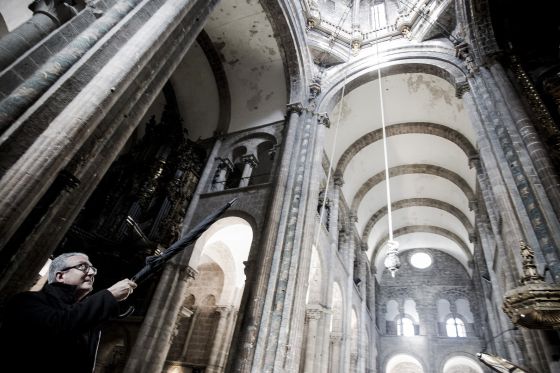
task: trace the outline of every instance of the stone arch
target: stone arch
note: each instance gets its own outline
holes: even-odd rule
[[[474,232],[473,227],[468,218],[460,209],[449,203],[439,200],[431,198],[411,198],[392,202],[392,211],[393,211],[414,206],[421,206],[432,207],[447,212],[452,215],[460,221],[465,229],[470,234]],[[364,237],[368,237],[372,229],[379,220],[386,215],[388,210],[387,207],[383,207],[374,213],[368,221],[365,226],[363,234]]]
[[[477,152],[475,148],[463,134],[444,125],[424,122],[416,123],[404,123],[394,124],[386,127],[386,135],[387,137],[405,134],[423,134],[437,136],[447,140],[455,144],[464,152],[466,157],[476,156]],[[362,149],[378,141],[382,140],[383,136],[382,129],[377,129],[366,134],[358,139],[346,149],[338,161],[336,168],[336,172],[343,175],[350,160]],[[353,204],[351,208],[356,208]]]
[[[231,154],[231,165],[232,169],[228,173],[225,182],[224,188],[227,189],[235,188],[239,187],[242,178],[243,172],[243,162],[242,158],[247,152],[247,147],[243,145],[240,145],[233,148]]]
[[[406,165],[396,166],[389,168],[389,177],[393,177],[406,174],[416,173],[420,173],[432,175],[446,179],[450,181],[458,187],[464,194],[468,201],[474,201],[475,199],[474,193],[466,181],[459,175],[449,170],[439,166],[427,164],[408,164]],[[384,181],[385,179],[385,171],[381,171],[368,179],[359,189],[352,201],[352,209],[354,210],[360,203],[366,193],[376,185]]]
[[[481,368],[480,364],[473,359],[469,357],[463,356],[452,356],[445,360],[443,364],[442,373],[483,373],[483,369]]]
[[[240,302],[245,282],[245,263],[248,259],[253,240],[254,225],[251,225],[247,220],[240,217],[241,213],[234,211],[229,211],[234,216],[227,216],[214,223],[196,242],[189,264],[191,268],[196,268],[204,260],[210,260],[218,264],[224,272],[224,287],[220,297],[216,300],[219,306],[225,305],[238,307]]]
[[[385,373],[425,373],[424,367],[420,360],[409,353],[400,353],[394,355],[390,357],[384,365],[385,369],[382,371]]]
[[[418,232],[427,232],[440,235],[447,238],[457,244],[458,246],[469,261],[472,260],[472,254],[467,244],[456,234],[446,229],[436,226],[416,225],[414,226],[409,226],[397,229],[392,233],[395,238],[406,234]],[[375,245],[372,251],[371,258],[375,260],[382,247],[388,239],[388,234],[380,239]],[[468,268],[463,261],[457,258],[465,267],[468,272]]]
[[[307,295],[307,304],[321,304],[323,300],[323,271],[322,259],[320,254],[316,247],[313,244],[309,272]]]
[[[337,372],[342,371],[343,352],[342,352],[344,329],[344,318],[345,314],[344,309],[345,305],[344,300],[343,289],[340,285],[339,281],[334,281],[331,291],[332,291],[331,305],[332,315],[329,328],[330,335],[329,356],[329,365],[330,367],[329,372]]]
[[[334,281],[332,289],[332,312],[331,325],[330,327],[331,333],[343,333],[344,307],[344,299],[342,288],[338,281]]]
[[[456,90],[458,95],[469,86],[466,79],[466,74],[461,64],[454,56],[455,51],[450,49],[448,54],[434,54],[418,52],[410,48],[403,48],[400,53],[395,53],[390,56],[384,55],[380,55],[380,60],[388,59],[388,61],[381,64],[381,72],[382,76],[386,76],[407,73],[424,73],[437,76],[449,82]],[[348,66],[334,69],[337,70],[347,69],[347,73],[332,74],[341,78],[337,81],[333,82],[330,86],[323,90],[322,98],[318,106],[318,112],[330,112],[341,98],[343,87],[346,94],[366,83],[377,79],[378,75],[378,66],[370,63],[361,63],[362,59],[367,60],[366,55]]]

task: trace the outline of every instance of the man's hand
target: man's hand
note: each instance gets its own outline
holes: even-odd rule
[[[108,289],[116,299],[118,301],[122,301],[126,299],[133,291],[137,287],[136,283],[128,279],[123,279],[113,285]]]

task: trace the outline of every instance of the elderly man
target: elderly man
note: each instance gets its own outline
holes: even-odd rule
[[[101,325],[112,317],[118,315],[118,302],[127,298],[137,285],[129,279],[123,279],[110,287],[86,297],[93,289],[94,280],[97,270],[92,265],[87,255],[80,253],[66,253],[55,258],[50,265],[47,284],[38,292],[30,291],[16,294],[6,307],[0,331],[0,346],[3,356],[1,365],[14,367],[14,371],[23,372],[53,371],[64,372],[93,372]]]

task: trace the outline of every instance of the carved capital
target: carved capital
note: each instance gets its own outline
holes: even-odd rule
[[[225,169],[231,172],[233,171],[234,167],[233,163],[228,158],[224,158],[216,157],[215,159],[218,163],[218,169],[223,170],[221,169]]]
[[[181,308],[179,313],[181,317],[186,318],[191,318],[194,313],[194,311],[185,306],[181,307]]]
[[[335,172],[333,180],[334,185],[338,187],[342,187],[344,184],[344,180],[342,174],[339,172]]]
[[[242,159],[242,162],[249,165],[250,167],[255,168],[258,164],[259,163],[256,157],[252,154],[249,154],[242,156],[241,161]]]
[[[456,53],[456,57],[464,61],[469,76],[471,76],[478,72],[479,68],[476,64],[472,55],[470,51],[470,45],[463,41],[458,43],[455,47]]]
[[[316,98],[321,92],[321,78],[318,76],[316,76],[313,80],[309,86],[310,92],[310,99],[312,100]]]
[[[478,235],[472,230],[471,229],[468,233],[468,237],[470,242],[474,244],[476,244],[478,241]]]
[[[480,162],[480,158],[478,154],[474,154],[476,155],[470,155],[468,159],[469,167],[472,168],[476,168],[474,169],[478,172],[480,169],[481,164]]]
[[[330,128],[330,121],[329,117],[327,113],[320,113],[319,115],[318,113],[317,120],[319,125],[323,125],[327,128]]]
[[[291,103],[287,105],[287,110],[288,114],[295,113],[301,114],[303,112],[303,108],[304,109],[302,104],[298,102],[294,103]]]
[[[402,35],[409,40],[413,39],[412,38],[412,36],[411,31],[409,26],[406,25],[402,27],[401,30],[400,29]]]
[[[458,98],[462,98],[465,93],[469,91],[470,91],[470,87],[467,81],[463,81],[465,82],[458,83],[455,88],[456,89],[455,96]]]
[[[353,54],[357,54],[359,51],[361,47],[363,40],[363,35],[360,30],[358,25],[353,29],[352,34],[351,47]]]
[[[190,279],[195,279],[198,274],[198,271],[191,267],[187,265],[185,267],[184,265],[181,269],[183,275],[183,279],[186,281]]]

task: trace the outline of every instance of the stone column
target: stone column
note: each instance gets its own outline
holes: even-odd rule
[[[315,308],[308,308],[306,311],[307,329],[305,355],[304,368],[304,372],[307,373],[319,372],[317,368],[320,366],[320,359],[317,359],[316,352],[317,342],[318,324],[322,314],[322,310]]]
[[[521,204],[521,206],[510,206],[514,215],[509,223],[515,225],[519,220],[522,229],[508,236],[508,245],[517,248],[520,240],[524,238],[529,242],[538,242],[542,256],[538,260],[545,260],[555,281],[560,281],[560,262],[556,248],[559,242],[560,226],[556,217],[552,218],[552,208],[549,201],[539,193],[540,187],[535,181],[534,172],[530,163],[526,148],[518,146],[518,141],[522,140],[507,114],[508,110],[505,99],[496,85],[495,80],[488,69],[480,67],[480,73],[475,75],[472,84],[476,90],[479,108],[487,117],[487,123],[493,123],[485,128],[492,142],[494,153],[497,158],[498,166],[502,171],[500,178],[504,178],[508,189],[508,193],[512,201],[507,203]],[[522,267],[519,259],[516,255],[515,259],[518,268]],[[508,170],[507,174],[502,170]]]
[[[554,207],[553,211],[560,213],[560,180],[552,165],[545,149],[525,109],[525,105],[522,103],[518,93],[514,90],[510,81],[506,73],[501,65],[497,63],[491,63],[489,67],[496,84],[504,97],[504,102],[507,106],[509,110],[507,112],[511,117],[513,123],[524,143],[531,160],[534,164],[536,172],[541,180],[537,180],[538,187],[542,179],[542,186],[547,195],[550,202]],[[530,80],[524,72],[519,68],[520,71],[516,71],[516,78],[526,84],[531,84]],[[534,92],[528,92],[528,94],[536,94]]]
[[[195,307],[194,311],[191,311],[189,317],[192,317],[187,334],[184,339],[182,349],[181,348],[180,360],[183,361],[188,352],[188,348],[192,335],[193,331],[198,320],[199,312]]]
[[[331,348],[330,349],[329,368],[329,372],[335,373],[339,372],[343,372],[341,363],[343,360],[341,354],[341,349],[342,345],[343,337],[341,333],[331,333],[330,338],[330,344]]]
[[[286,343],[286,354],[280,353],[277,357],[275,363],[275,370],[297,371],[301,362],[301,352],[303,348],[303,334],[305,318],[306,296],[306,288],[309,278],[309,272],[314,235],[306,234],[317,229],[315,217],[317,209],[306,201],[318,199],[320,188],[320,177],[324,172],[321,166],[323,158],[323,148],[315,145],[324,143],[326,123],[323,115],[314,115],[312,111],[315,105],[316,89],[320,89],[319,80],[315,80],[310,86],[310,95],[309,112],[302,143],[301,162],[299,168],[299,178],[301,182],[298,188],[298,193],[294,199],[300,207],[296,210],[291,211],[291,218],[295,222],[293,226],[294,238],[289,240],[294,249],[294,254],[290,260],[290,269],[287,276],[289,280],[286,300],[284,304],[283,322],[279,329],[288,331],[288,333],[280,333],[280,344]]]
[[[335,248],[338,248],[339,224],[339,217],[340,205],[339,207],[340,199],[340,190],[344,183],[342,176],[339,174],[335,174],[333,180],[332,196],[331,211],[331,230],[330,228],[332,246]]]
[[[220,191],[224,190],[227,179],[228,174],[233,171],[233,164],[228,158],[224,158],[216,157],[215,159],[218,163],[216,173],[214,179],[212,183],[212,191]]]
[[[210,355],[208,364],[206,368],[206,372],[213,373],[219,373],[224,372],[226,362],[233,331],[233,326],[235,322],[235,309],[231,306],[218,306],[215,311],[219,313],[219,318]]]
[[[0,72],[7,67],[19,57],[29,50],[50,33],[76,15],[78,10],[70,5],[70,1],[64,0],[36,0],[29,5],[29,9],[33,11],[33,17],[0,39]]]
[[[274,298],[274,289],[279,275],[278,270],[279,262],[282,255],[282,244],[287,222],[287,212],[293,191],[291,187],[295,178],[295,170],[297,162],[294,158],[294,154],[298,154],[301,146],[298,141],[303,107],[300,103],[288,104],[286,127],[281,158],[269,215],[266,220],[270,223],[265,229],[261,243],[262,253],[251,284],[250,295],[241,325],[239,342],[232,346],[231,358],[232,371],[236,372],[265,371],[260,369],[263,365],[268,330],[272,317],[272,302]],[[259,337],[259,346],[256,342]]]
[[[166,267],[163,273],[159,284],[143,322],[123,372],[128,373],[142,373],[160,372],[164,365],[170,346],[176,318],[184,297],[184,289],[188,287],[197,274],[195,270],[189,267],[182,267],[172,264]],[[196,321],[193,317],[191,329]],[[184,343],[188,345],[188,340]]]
[[[258,165],[258,161],[256,157],[252,154],[247,154],[242,157],[242,161],[244,164],[242,175],[240,182],[239,187],[245,187],[249,185],[250,178],[253,170]]]
[[[332,318],[332,314],[331,309],[322,308],[323,316],[320,321],[319,327],[318,338],[318,343],[317,343],[319,350],[316,354],[318,360],[318,372],[326,372],[328,371],[330,351],[330,329]],[[328,284],[333,284],[333,277],[331,273],[328,280]],[[328,304],[332,303],[329,299]],[[335,257],[331,256],[331,260]],[[332,289],[332,286],[328,289],[333,290]],[[332,291],[330,291],[331,295]]]
[[[149,107],[198,35],[204,20],[215,4],[215,0],[208,1],[196,0],[192,1],[170,0],[153,12],[151,18],[144,18],[133,34],[122,29],[123,23],[119,22],[135,6],[129,1],[121,0],[59,53],[50,58],[53,63],[36,72],[23,85],[20,94],[11,95],[2,100],[1,121],[9,130],[3,134],[5,141],[0,142],[0,170],[4,173],[0,180],[2,199],[0,213],[0,291],[6,295],[25,288],[34,280],[25,273],[36,273],[55,248],[111,164],[122,149]],[[66,167],[79,182],[73,190],[61,190],[32,232],[20,246],[6,244],[29,215],[35,205]],[[128,23],[135,23],[139,14],[135,13],[126,19]],[[20,101],[23,106],[11,111],[12,101]],[[142,84],[143,89],[129,89],[131,83]],[[53,85],[63,74],[66,84]],[[143,2],[140,6],[153,7],[152,2]],[[27,110],[25,116],[19,117],[19,109]],[[92,53],[85,60],[80,60],[86,52]],[[96,43],[105,35],[103,46]],[[35,95],[42,95],[39,101]],[[116,42],[120,47],[113,48]],[[38,88],[29,90],[30,86]]]
[[[359,285],[359,291],[361,300],[360,307],[360,313],[358,329],[358,372],[365,372],[366,368],[367,347],[368,343],[366,336],[367,320],[369,319],[366,306],[367,302],[367,259],[366,255],[367,249],[367,245],[364,241],[361,246],[361,250],[358,255],[358,264],[359,277],[361,281]]]

